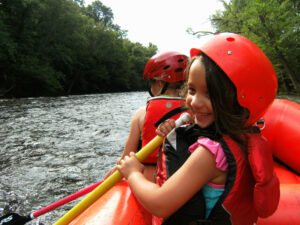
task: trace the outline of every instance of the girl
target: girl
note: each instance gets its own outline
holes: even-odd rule
[[[128,181],[136,197],[144,207],[154,215],[153,224],[221,224],[248,225],[256,223],[258,216],[265,217],[270,215],[276,210],[279,199],[279,182],[273,171],[273,165],[272,156],[265,140],[259,133],[259,129],[253,125],[260,117],[275,98],[277,90],[277,81],[275,71],[267,58],[257,46],[247,39],[239,35],[230,33],[224,33],[215,35],[199,49],[191,49],[192,60],[187,70],[187,87],[186,102],[194,116],[194,124],[178,128],[169,133],[165,140],[164,148],[160,155],[157,171],[156,184],[148,182],[144,177],[142,173],[144,167],[137,160],[133,153],[125,157],[117,167]],[[157,135],[165,136],[174,126],[173,121],[168,120],[157,129]]]
[[[148,79],[150,84],[149,93],[152,98],[149,98],[147,102],[147,106],[139,109],[134,114],[131,122],[130,131],[121,157],[117,160],[117,164],[127,155],[131,152],[136,152],[144,146],[156,136],[154,124],[166,113],[184,104],[184,98],[179,96],[180,92],[186,79],[185,70],[189,60],[187,56],[178,52],[169,51],[153,56],[147,63],[144,70],[143,78]],[[154,182],[154,176],[157,160],[158,149],[143,162],[145,166],[144,174],[149,180]],[[107,177],[115,171],[115,167],[105,176]],[[181,115],[177,115],[172,118],[177,118]]]

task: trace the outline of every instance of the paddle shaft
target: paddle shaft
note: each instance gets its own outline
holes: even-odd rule
[[[57,208],[74,200],[84,195],[85,195],[93,190],[103,182],[104,181],[100,181],[85,188],[81,190],[77,191],[77,192],[62,199],[50,205],[31,214],[31,218],[36,218],[44,214]]]
[[[54,225],[66,225],[68,224],[88,207],[92,204],[99,198],[107,191],[122,179],[122,175],[117,169],[114,173],[105,180],[104,180],[102,184],[101,184],[80,202],[57,221]],[[145,159],[160,146],[163,142],[164,138],[159,136],[157,136],[153,139],[136,154],[137,159],[141,162]],[[183,113],[177,121],[176,119],[176,127],[188,122],[190,119],[190,115],[187,113]]]

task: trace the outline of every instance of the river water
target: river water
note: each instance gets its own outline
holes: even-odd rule
[[[101,180],[105,175],[115,164],[117,159],[120,155],[128,134],[131,118],[136,109],[144,105],[148,96],[148,92],[133,92],[131,93],[120,93],[72,96],[51,98],[47,97],[39,98],[7,99],[0,99],[0,212],[1,216],[12,210],[24,216],[45,207],[77,191]],[[46,225],[52,224],[78,203],[80,199],[67,204],[44,215],[28,224],[37,224],[41,222]],[[280,96],[299,103],[300,97]]]
[[[0,191],[0,217],[9,210],[25,215],[36,211],[77,191],[101,180],[110,169],[115,165],[117,158],[121,155],[129,130],[131,118],[135,110],[144,105],[148,96],[148,92],[134,92],[130,93],[123,93],[88,95],[48,98],[0,99]],[[71,208],[77,204],[78,200],[39,217],[44,224],[53,224]]]

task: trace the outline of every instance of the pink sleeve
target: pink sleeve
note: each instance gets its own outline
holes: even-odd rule
[[[194,144],[189,147],[189,151],[192,152],[193,152],[200,146],[202,146],[209,150],[215,157],[216,163],[217,164],[216,167],[221,170],[224,171],[226,171],[228,167],[228,165],[227,160],[222,147],[220,144],[220,143],[213,141],[211,139],[204,137],[200,137]]]

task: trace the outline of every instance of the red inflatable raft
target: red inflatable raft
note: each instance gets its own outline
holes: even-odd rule
[[[113,187],[87,209],[71,222],[70,225],[135,225],[151,225],[151,214],[144,209],[138,202],[131,191],[131,190],[126,181],[121,181]]]
[[[276,99],[262,118],[264,121],[264,127],[261,134],[268,140],[269,145],[273,152],[274,157],[280,161],[274,163],[274,169],[279,178],[281,195],[278,208],[273,215],[265,219],[259,219],[257,225],[300,225],[300,132],[300,105],[291,101]],[[70,223],[73,225],[92,225],[146,225],[151,224],[151,215],[137,202],[130,189],[126,181],[121,181],[106,193],[92,205]]]
[[[262,135],[266,137],[267,140],[275,158],[281,163],[275,162],[274,167],[276,173],[280,181],[280,200],[278,208],[273,215],[265,219],[258,219],[258,225],[300,225],[300,143],[300,105],[291,101],[280,99],[276,99],[263,117],[265,127],[262,130]]]

